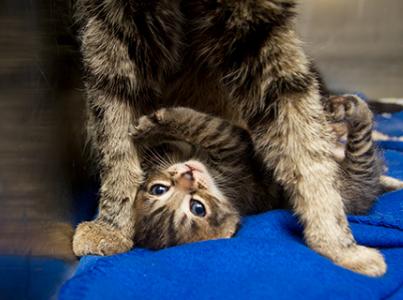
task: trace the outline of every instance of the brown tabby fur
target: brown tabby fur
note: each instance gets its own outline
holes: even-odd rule
[[[236,231],[242,215],[260,212],[287,205],[287,199],[284,199],[280,187],[274,183],[267,185],[270,180],[258,166],[260,162],[246,131],[231,125],[226,121],[185,108],[161,109],[153,115],[140,118],[139,124],[131,131],[136,144],[145,146],[148,150],[145,159],[146,178],[136,200],[137,221],[135,241],[140,245],[153,248],[160,248],[188,242],[218,238],[227,238]],[[372,141],[372,114],[365,102],[354,95],[343,97],[332,97],[326,102],[329,115],[330,126],[345,125],[348,132],[347,143],[343,147],[343,157],[338,158],[344,174],[341,189],[344,195],[346,211],[350,213],[365,213],[371,206],[376,196],[382,192],[380,177],[382,170],[382,162]],[[207,214],[203,217],[192,214],[190,207],[190,201],[196,197],[207,207]],[[192,145],[189,150],[163,148],[158,149],[158,145],[169,142],[173,144],[184,141]],[[169,191],[161,196],[154,196],[149,193],[150,187],[162,182],[169,187]],[[213,186],[209,188],[202,182],[205,176],[212,178]],[[187,165],[192,165],[196,159],[201,166],[198,171],[191,170]],[[189,184],[183,184],[185,174],[192,175]],[[200,176],[193,176],[196,172]],[[202,193],[198,195],[200,188]]]
[[[279,207],[281,203],[281,188],[275,184],[270,173],[263,168],[257,156],[249,133],[244,129],[233,125],[228,121],[186,108],[159,109],[154,115],[141,117],[137,126],[131,130],[134,142],[144,148],[142,166],[145,173],[145,180],[138,193],[135,204],[137,217],[135,242],[139,245],[154,248],[160,248],[193,241],[227,237],[232,237],[239,225],[241,215],[252,214]],[[191,214],[190,203],[194,198],[206,206],[207,214],[202,218]],[[161,196],[150,195],[150,188],[159,182],[169,187],[169,191]]]
[[[312,249],[351,270],[372,276],[385,274],[386,267],[383,257],[377,250],[357,245],[348,226],[340,186],[340,168],[332,155],[332,134],[326,123],[326,115],[321,104],[317,81],[311,70],[309,61],[301,48],[293,28],[295,1],[289,0],[146,0],[78,0],[78,20],[82,25],[82,50],[85,69],[89,117],[88,132],[99,161],[101,182],[99,215],[95,221],[79,224],[73,242],[73,250],[77,255],[96,254],[104,255],[127,251],[133,246],[136,218],[133,207],[138,189],[143,180],[143,172],[140,167],[138,150],[128,135],[128,128],[133,119],[162,107],[184,106],[225,118],[248,128],[257,151],[268,170],[272,170],[275,181],[282,185],[295,213],[304,227],[305,241]]]

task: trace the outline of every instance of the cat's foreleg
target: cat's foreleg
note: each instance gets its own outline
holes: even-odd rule
[[[253,129],[254,139],[258,150],[265,159],[267,166],[273,169],[276,180],[282,184],[289,197],[294,211],[299,218],[304,228],[304,236],[307,243],[312,249],[329,258],[337,264],[353,271],[371,276],[379,276],[385,273],[386,265],[382,256],[377,250],[358,245],[353,237],[346,218],[344,203],[339,190],[340,183],[339,166],[332,156],[331,149],[333,144],[326,132],[326,126],[321,122],[322,116],[320,104],[314,100],[317,96],[316,92],[312,91],[305,94],[285,95],[278,100],[276,117],[269,122],[263,117],[255,124]]]
[[[98,216],[95,221],[81,223],[77,228],[73,240],[73,251],[79,256],[90,254],[106,255],[128,251],[133,245],[135,217],[134,202],[138,187],[143,179],[136,147],[129,135],[129,124],[148,107],[153,106],[152,101],[158,101],[163,79],[178,65],[181,34],[181,14],[179,8],[179,1],[164,0],[154,1],[111,1],[79,0],[77,4],[79,20],[82,25],[82,50],[86,75],[86,88],[88,96],[88,107],[91,123],[89,129],[92,139],[92,143],[98,153],[101,184]]]
[[[97,112],[93,127],[95,131],[93,144],[97,149],[98,153],[101,182],[99,210],[96,220],[79,224],[74,235],[73,246],[74,253],[79,256],[90,254],[107,255],[128,251],[133,245],[132,238],[134,231],[134,223],[135,219],[133,205],[137,190],[137,186],[141,183],[142,175],[136,149],[128,136],[128,129],[132,117],[131,108],[122,101],[97,93],[96,100],[97,104],[92,109]]]
[[[341,195],[338,189],[339,175],[339,167],[332,155],[333,140],[326,124],[326,119],[320,99],[317,82],[310,70],[310,63],[301,49],[292,27],[295,1],[272,0],[252,1],[215,1],[196,1],[193,12],[196,26],[194,52],[199,56],[195,59],[215,73],[221,73],[223,83],[228,89],[234,108],[242,112],[249,125],[257,149],[263,157],[267,167],[274,171],[275,179],[284,186],[294,210],[304,227],[304,237],[310,247],[339,265],[354,271],[371,276],[379,276],[385,273],[386,265],[382,256],[377,250],[358,245],[354,239],[348,224]]]
[[[136,143],[147,144],[159,143],[163,139],[184,141],[197,146],[204,148],[211,158],[223,162],[229,159],[232,163],[237,159],[242,159],[242,154],[253,155],[253,145],[249,134],[246,130],[232,124],[228,121],[221,118],[202,113],[189,108],[180,107],[161,109],[150,115],[146,115],[139,118],[137,125],[132,127],[130,133]]]

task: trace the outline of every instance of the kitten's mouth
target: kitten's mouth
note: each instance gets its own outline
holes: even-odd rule
[[[205,169],[205,168],[201,163],[191,160],[193,161],[189,161],[184,164],[188,169],[189,167],[189,172],[193,173],[194,171],[202,173],[204,173]]]
[[[191,174],[193,177],[193,172],[198,172],[203,173],[203,171],[190,165],[186,164],[185,165],[188,169],[189,167],[189,171],[184,174]]]

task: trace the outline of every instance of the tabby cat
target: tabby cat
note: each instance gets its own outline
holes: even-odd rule
[[[185,106],[226,119],[249,130],[254,146],[266,169],[271,170],[275,181],[281,185],[304,229],[305,241],[310,247],[339,265],[364,274],[375,276],[385,274],[386,267],[383,257],[377,250],[359,246],[350,231],[343,206],[343,195],[339,187],[342,183],[340,168],[332,154],[332,134],[327,126],[326,115],[321,104],[318,81],[294,31],[295,0],[77,0],[77,20],[81,27],[82,52],[86,76],[89,138],[98,159],[101,179],[99,214],[96,220],[82,223],[77,227],[73,241],[73,249],[76,255],[96,254],[105,255],[128,251],[132,246],[135,233],[136,215],[133,209],[135,199],[143,178],[138,148],[127,133],[132,120],[163,107]]]
[[[140,117],[139,124],[131,131],[136,144],[145,146],[145,151],[143,168],[146,172],[145,181],[139,191],[136,201],[137,220],[135,241],[139,245],[156,249],[193,241],[232,237],[239,225],[241,216],[265,211],[287,205],[280,186],[274,183],[271,176],[262,169],[260,159],[256,156],[252,141],[247,131],[221,119],[186,108],[172,108],[160,110],[149,116]],[[383,189],[380,180],[383,165],[372,139],[372,114],[365,102],[356,96],[330,97],[326,104],[330,123],[333,127],[345,125],[348,132],[347,141],[343,148],[343,158],[335,152],[335,157],[340,163],[343,173],[340,189],[343,193],[346,213],[366,213],[376,197]],[[191,144],[186,147],[171,147],[176,143],[184,142]]]

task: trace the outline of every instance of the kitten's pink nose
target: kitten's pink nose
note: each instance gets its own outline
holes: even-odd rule
[[[191,169],[189,169],[189,170],[181,174],[177,180],[177,186],[181,187],[182,189],[189,190],[193,188],[194,182],[193,170]]]

